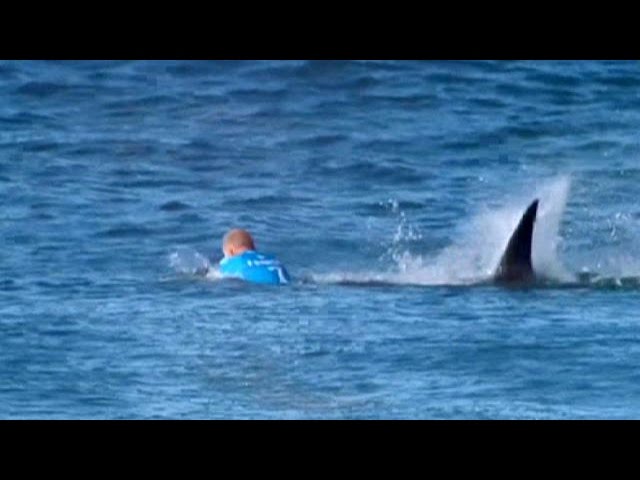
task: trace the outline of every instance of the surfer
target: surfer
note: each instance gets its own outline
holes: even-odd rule
[[[273,256],[257,252],[253,238],[248,231],[241,229],[232,229],[223,237],[222,246],[224,257],[219,264],[219,270],[222,277],[227,278],[236,278],[255,283],[268,284],[285,284],[290,281],[290,277],[284,266]]]

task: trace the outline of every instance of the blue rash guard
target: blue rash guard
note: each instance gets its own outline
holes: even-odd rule
[[[255,251],[249,250],[239,255],[231,257],[226,257],[221,260],[219,266],[220,273],[223,277],[236,278],[255,283],[270,284],[285,284],[289,282],[290,278],[288,273],[284,267],[275,257],[259,253]]]

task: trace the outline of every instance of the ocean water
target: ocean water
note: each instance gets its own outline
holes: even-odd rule
[[[632,61],[222,61],[4,61],[0,63],[0,185],[2,248],[0,252],[0,418],[409,419],[523,419],[640,418],[640,63]],[[233,226],[251,230],[259,249],[279,256],[295,280],[286,287],[258,286],[194,274],[201,265],[214,264],[221,257],[220,239]],[[533,245],[533,266],[547,281],[527,288],[503,288],[487,282],[520,215],[533,198],[541,198]]]

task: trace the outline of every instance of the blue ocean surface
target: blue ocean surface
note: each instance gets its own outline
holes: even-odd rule
[[[169,419],[561,419],[640,418],[640,62],[629,61],[1,61],[0,68],[0,418]],[[288,286],[263,286],[216,278],[222,235],[235,226],[253,233],[258,249],[278,256],[293,278]],[[522,287],[497,286],[489,282],[520,214],[535,197],[541,200],[533,241],[533,265],[546,282]]]

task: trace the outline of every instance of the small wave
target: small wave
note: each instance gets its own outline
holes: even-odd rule
[[[264,102],[284,99],[289,93],[287,89],[283,88],[270,89],[268,88],[245,88],[241,89],[235,89],[228,92],[229,97],[240,101],[244,101],[254,103]]]
[[[317,135],[309,136],[296,141],[297,144],[303,146],[316,147],[320,147],[332,145],[339,143],[348,141],[351,138],[347,135],[341,134],[319,134]]]
[[[372,102],[385,106],[394,107],[398,106],[407,107],[414,109],[427,107],[436,105],[439,99],[438,99],[437,95],[429,94],[416,93],[412,94],[369,94],[363,95],[363,99]]]
[[[22,85],[15,90],[15,94],[25,97],[30,97],[39,100],[43,100],[63,95],[68,99],[80,100],[95,99],[96,91],[95,86],[90,84],[75,84],[31,81]]]
[[[100,237],[117,238],[144,237],[150,236],[153,232],[149,229],[141,225],[131,224],[122,224],[102,231],[98,234]]]
[[[482,76],[472,75],[462,73],[459,71],[451,73],[446,72],[432,73],[425,78],[429,81],[440,84],[447,85],[456,85],[475,86],[488,83],[486,78]]]
[[[171,104],[177,100],[177,98],[171,95],[157,94],[123,100],[106,101],[102,106],[107,110],[108,114],[117,113],[123,113],[129,115],[133,112],[137,112],[141,109],[153,107],[161,107]]]
[[[546,87],[551,86],[557,86],[575,88],[581,85],[582,79],[579,75],[567,74],[535,71],[534,72],[530,72],[524,77],[533,84],[544,86]]]
[[[625,74],[618,74],[620,75],[607,76],[603,76],[595,79],[596,82],[602,85],[609,87],[632,87],[637,88],[639,80],[638,76],[633,76]]]
[[[159,207],[161,211],[166,211],[170,212],[177,211],[181,211],[190,209],[191,207],[190,205],[176,200],[172,200],[164,203]]]
[[[619,146],[619,142],[608,140],[597,139],[595,140],[590,140],[583,142],[577,144],[574,148],[578,151],[588,151],[586,152],[599,151],[612,150]]]
[[[67,91],[68,87],[62,84],[50,82],[28,82],[16,89],[15,93],[19,95],[32,96],[38,98],[43,98],[51,96],[61,92]]]
[[[318,79],[326,76],[333,79],[339,76],[348,77],[347,73],[353,71],[355,64],[346,61],[326,60],[308,60],[298,65],[294,65],[295,68],[293,74],[301,78],[308,79],[312,81],[318,81]]]
[[[180,224],[184,225],[201,223],[205,221],[205,218],[200,215],[196,213],[183,213],[178,216],[177,220]]]
[[[9,76],[9,75],[14,76],[18,71],[17,67],[14,64],[10,63],[2,63],[4,64],[0,64],[0,75],[4,75]]]
[[[194,77],[206,77],[217,71],[218,65],[212,62],[200,61],[192,61],[188,62],[181,62],[175,65],[168,65],[166,68],[166,72],[177,77],[193,78]]]
[[[14,280],[12,279],[2,279],[4,280],[0,280],[0,289],[3,291],[7,292],[12,291],[16,291],[21,289],[20,285]]]
[[[10,115],[0,116],[0,124],[7,127],[16,126],[31,126],[35,124],[44,124],[51,125],[55,120],[54,116],[48,115],[36,114],[32,112],[23,111]]]
[[[22,142],[21,147],[23,151],[31,153],[45,152],[54,151],[61,147],[61,144],[57,142],[43,141],[25,141],[27,142]]]
[[[112,185],[128,189],[153,189],[167,187],[192,187],[193,184],[186,180],[181,180],[174,178],[164,178],[160,179],[145,179],[126,181],[112,182]]]
[[[311,203],[313,199],[299,196],[264,195],[247,198],[229,198],[224,203],[225,207],[245,207],[250,210],[257,209],[267,209],[271,207],[278,207],[288,205],[302,205]]]
[[[365,179],[371,179],[379,182],[383,180],[390,183],[409,183],[414,184],[422,182],[424,178],[412,167],[395,165],[395,166],[380,165],[367,161],[359,161],[348,165],[335,167],[327,166],[323,166],[317,167],[318,175],[341,179],[346,178],[358,178],[361,182]]]

